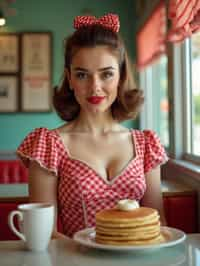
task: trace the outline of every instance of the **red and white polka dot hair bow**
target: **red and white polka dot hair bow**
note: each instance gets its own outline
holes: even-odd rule
[[[79,16],[75,17],[74,22],[74,28],[77,29],[78,29],[85,26],[96,25],[100,25],[111,30],[115,32],[118,32],[120,27],[120,24],[118,15],[110,13],[108,14],[103,16],[99,18],[97,18],[94,16]]]

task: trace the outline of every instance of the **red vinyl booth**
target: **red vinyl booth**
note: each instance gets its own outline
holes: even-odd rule
[[[0,240],[19,240],[19,239],[11,230],[8,225],[8,216],[10,212],[17,209],[17,205],[19,204],[13,203],[1,203],[0,206]],[[17,227],[17,223],[15,218],[14,222]]]
[[[27,170],[20,160],[0,160],[0,184],[4,184],[19,183],[28,183],[28,174]]]

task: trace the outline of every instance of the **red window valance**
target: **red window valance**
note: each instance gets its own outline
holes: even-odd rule
[[[165,3],[164,1],[160,1],[158,5],[153,12],[150,17],[146,22],[144,26],[141,28],[137,34],[136,39],[137,61],[137,69],[141,69],[149,65],[162,54],[165,53],[166,49],[166,12]]]
[[[171,21],[171,25],[167,36],[167,39],[172,42],[179,42],[192,35],[192,33],[196,32],[196,31],[200,30],[200,0],[169,0],[168,17]]]

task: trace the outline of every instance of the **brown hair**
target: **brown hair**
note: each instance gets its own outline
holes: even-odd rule
[[[69,72],[72,59],[75,54],[80,48],[87,47],[94,47],[98,45],[105,45],[109,47],[111,51],[117,54],[119,62],[120,75],[120,79],[118,89],[118,94],[116,99],[112,105],[111,108],[114,119],[121,121],[130,119],[134,119],[138,113],[141,106],[143,102],[143,95],[142,91],[134,88],[134,84],[133,77],[131,71],[127,54],[125,50],[125,47],[121,39],[118,34],[110,30],[98,25],[89,26],[83,27],[75,31],[70,37],[65,40],[65,70],[66,68]],[[55,87],[53,102],[55,108],[58,114],[63,120],[68,121],[74,120],[79,114],[80,110],[80,106],[76,99],[74,95],[73,90],[70,89],[68,79],[66,73],[64,73],[62,83],[60,87]]]

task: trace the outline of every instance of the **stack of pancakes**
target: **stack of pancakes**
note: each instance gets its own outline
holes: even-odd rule
[[[158,214],[157,210],[151,208],[141,207],[130,211],[126,211],[115,209],[108,209],[100,211],[96,215],[96,243],[115,245],[141,245],[152,244],[160,243],[164,241],[163,237],[160,232],[160,218]]]

